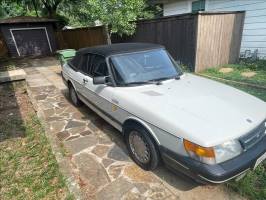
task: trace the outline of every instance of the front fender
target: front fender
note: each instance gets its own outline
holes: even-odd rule
[[[126,118],[126,119],[123,124],[124,124],[128,121],[130,120],[135,121],[142,125],[145,129],[146,128],[155,140],[158,145],[160,145],[160,142],[158,138],[154,132],[146,122],[136,117],[131,116],[131,117]]]

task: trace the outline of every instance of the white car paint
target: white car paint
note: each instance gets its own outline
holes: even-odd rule
[[[93,85],[91,77],[85,76],[79,72],[75,72],[69,67],[66,64],[63,68],[63,75],[66,80],[78,80],[79,84],[73,83],[75,89],[91,100],[105,111],[122,123],[127,119],[134,117],[153,125],[178,138],[185,139],[205,147],[212,147],[232,139],[236,139],[246,134],[261,123],[266,117],[266,103],[260,99],[229,86],[201,77],[190,74],[185,74],[181,76],[180,80],[171,80],[163,81],[162,85],[151,84],[131,87],[114,87],[103,85]],[[82,78],[88,79],[88,83],[83,83]],[[117,110],[112,109],[113,104],[117,106]],[[93,92],[90,94],[85,91],[89,89]],[[159,140],[155,133],[156,140]],[[122,129],[116,126],[120,131]]]
[[[217,82],[191,74],[185,74],[178,80],[172,80],[164,81],[162,85],[153,85],[155,84],[133,87],[119,87],[113,88],[113,97],[119,102],[119,106],[136,116],[174,135],[180,138],[187,139],[195,143],[205,147],[215,146],[231,139],[235,139],[247,133],[261,123],[266,117],[266,103],[261,100],[243,92],[233,88]],[[247,122],[252,119],[252,122]]]

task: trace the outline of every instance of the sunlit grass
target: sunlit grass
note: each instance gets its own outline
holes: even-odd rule
[[[64,178],[59,171],[58,165],[47,140],[44,134],[44,130],[39,121],[35,113],[25,121],[14,118],[7,120],[0,120],[0,133],[7,133],[16,126],[16,129],[21,131],[25,134],[21,137],[10,138],[8,137],[0,143],[0,199],[73,199],[68,193]]]

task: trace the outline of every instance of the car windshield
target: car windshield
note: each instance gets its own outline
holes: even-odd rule
[[[114,70],[114,74],[118,85],[142,84],[171,79],[178,77],[182,74],[181,70],[172,60],[168,54],[165,49],[155,49],[157,50],[152,50],[139,52],[129,53],[121,55],[116,55],[111,57],[111,62],[113,66]]]

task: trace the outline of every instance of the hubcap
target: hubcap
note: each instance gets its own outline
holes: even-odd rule
[[[141,162],[144,163],[144,164],[149,162],[150,160],[150,151],[148,145],[140,134],[136,131],[132,131],[129,135],[129,143],[131,150],[136,158]]]

